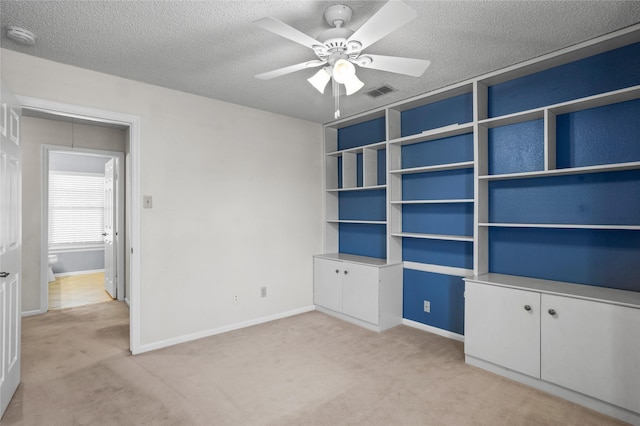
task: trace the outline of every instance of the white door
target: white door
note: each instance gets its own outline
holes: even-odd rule
[[[344,271],[343,262],[335,261],[319,258],[314,258],[314,304],[342,313],[342,274]]]
[[[542,346],[541,375],[543,380],[549,381],[636,412],[640,412],[640,312],[633,308],[545,294],[542,298]]]
[[[377,325],[379,322],[379,268],[375,267],[349,263],[344,263],[343,282],[343,313],[354,317]]]
[[[536,378],[540,378],[540,293],[467,282],[465,286],[465,354],[472,356]]]
[[[115,243],[116,221],[115,209],[116,203],[116,194],[115,187],[116,183],[115,174],[115,159],[111,158],[105,165],[105,185],[104,220],[104,232],[103,232],[105,247],[104,251],[105,275],[105,289],[112,298],[116,298],[117,279],[116,268],[117,257],[116,254],[117,246]]]
[[[2,81],[0,93],[0,140],[0,309],[0,416],[4,413],[20,382],[20,358],[21,306],[20,298],[21,288],[21,161],[19,129],[21,111],[16,99]]]

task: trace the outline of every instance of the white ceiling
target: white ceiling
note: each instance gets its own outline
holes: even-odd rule
[[[323,18],[324,9],[333,4],[345,4],[353,9],[353,18],[348,27],[355,30],[383,5],[385,1],[288,1],[278,0],[256,1],[23,1],[1,0],[2,47],[55,61],[195,94],[321,123],[333,120],[333,99],[328,89],[323,96],[305,81],[318,70],[308,69],[267,81],[255,79],[256,74],[316,58],[311,50],[257,27],[252,21],[267,16],[272,16],[314,37],[328,27]],[[364,89],[349,97],[341,96],[341,110],[344,117],[439,88],[548,53],[640,22],[640,1],[405,1],[419,14],[415,20],[366,49],[366,53],[429,59],[433,64],[418,78],[359,68],[357,74],[365,84]],[[35,46],[20,45],[5,37],[6,26],[22,26],[37,34]],[[384,84],[392,85],[398,91],[374,100],[363,93]]]

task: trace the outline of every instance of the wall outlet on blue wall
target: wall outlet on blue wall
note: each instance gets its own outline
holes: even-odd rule
[[[424,300],[424,312],[429,313],[430,313],[430,301]]]

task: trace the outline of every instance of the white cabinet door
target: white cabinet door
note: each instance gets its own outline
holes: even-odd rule
[[[465,354],[538,378],[540,377],[540,294],[533,292],[467,282],[465,289]]]
[[[314,303],[316,304],[338,312],[342,312],[342,276],[344,271],[343,262],[330,260],[319,258],[314,258]]]
[[[379,324],[379,268],[356,264],[345,263],[344,267],[346,274],[343,274],[343,313],[374,324]]]
[[[600,399],[636,412],[640,412],[640,310],[631,308],[602,303],[544,294],[542,298],[542,379]],[[554,315],[548,313],[552,308]]]

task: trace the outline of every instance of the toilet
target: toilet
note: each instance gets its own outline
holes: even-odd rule
[[[58,256],[56,255],[50,255],[52,254],[48,255],[48,282],[52,282],[55,281],[55,277],[52,268],[53,265],[58,262]]]

